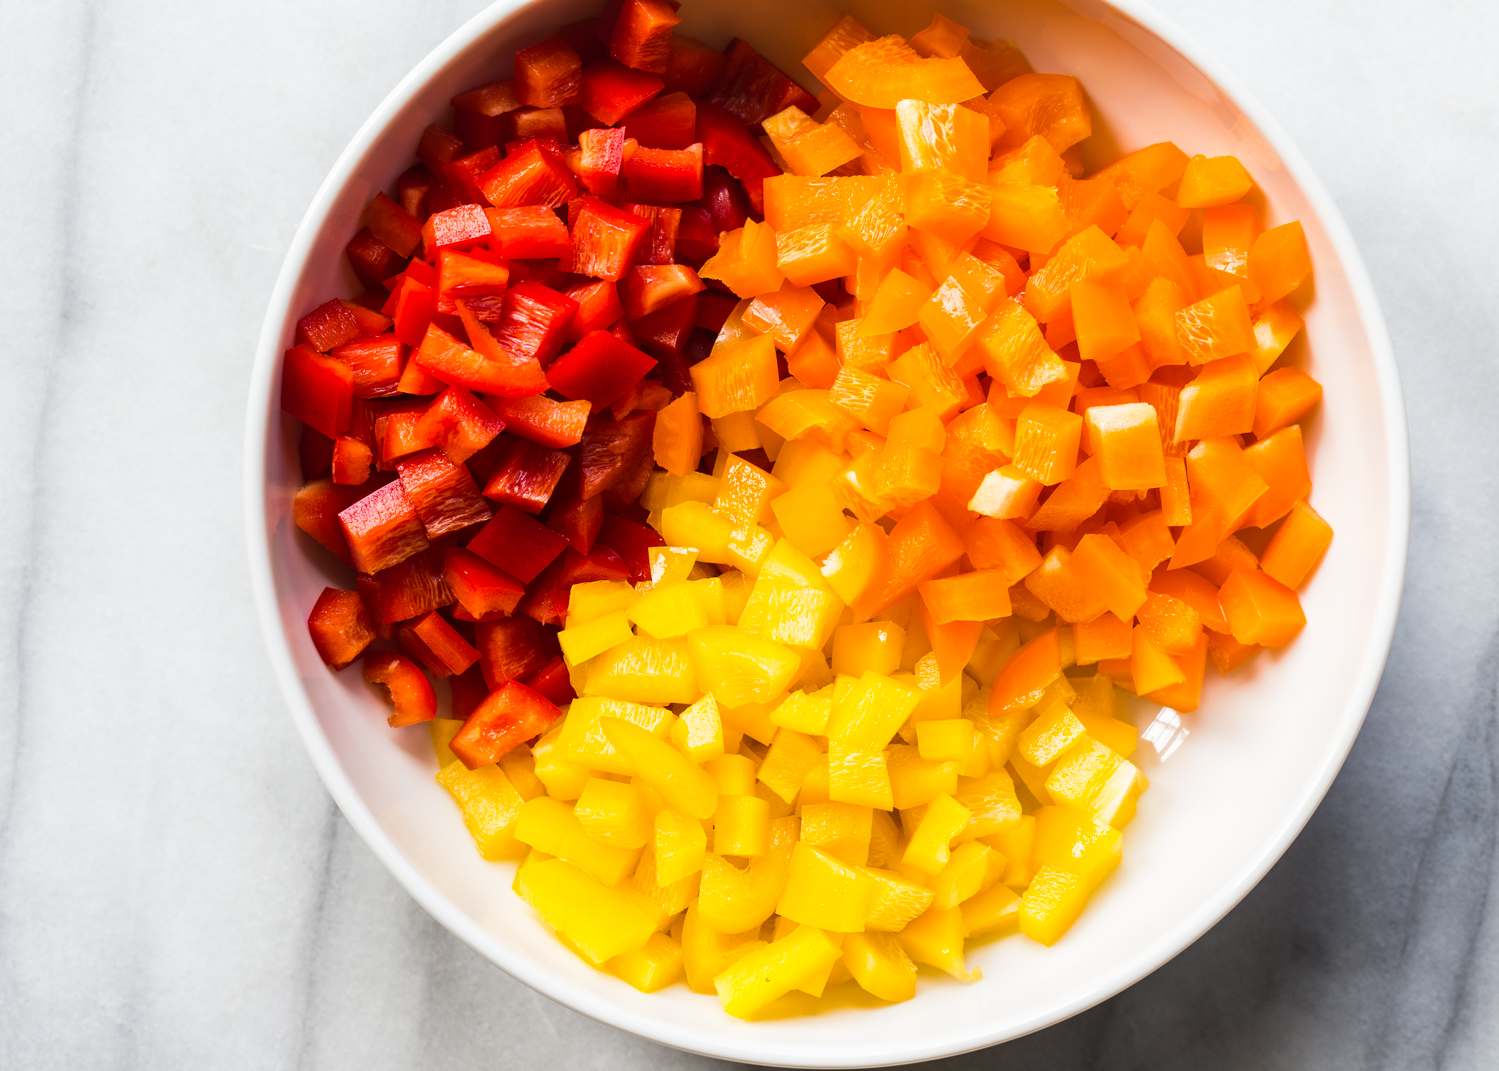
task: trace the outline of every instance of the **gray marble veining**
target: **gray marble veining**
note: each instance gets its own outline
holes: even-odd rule
[[[166,0],[0,2],[0,325],[0,490],[0,1068],[701,1068],[712,1063],[616,1033],[535,996],[450,937],[399,889],[337,815],[301,750],[270,677],[248,599],[239,499],[241,422],[251,353],[268,292],[296,222],[337,152],[391,85],[480,5],[474,0],[200,3]],[[1235,912],[1172,963],[1110,1002],[1024,1040],[939,1064],[951,1068],[1488,1068],[1499,1062],[1499,912],[1495,908],[1499,556],[1493,552],[1499,465],[1489,382],[1499,369],[1499,305],[1494,288],[1499,72],[1488,49],[1499,28],[1492,4],[1170,1],[1161,4],[1239,73],[1296,137],[1332,190],[1363,248],[1388,315],[1404,377],[1413,434],[1414,524],[1406,599],[1390,663],[1365,729],[1325,803],[1281,862]]]

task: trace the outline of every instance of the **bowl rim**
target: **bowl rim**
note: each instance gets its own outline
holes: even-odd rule
[[[495,0],[450,34],[404,76],[363,123],[328,172],[299,223],[274,286],[258,342],[249,388],[245,437],[244,502],[250,582],[267,653],[299,734],[324,785],[359,836],[403,888],[433,917],[482,956],[535,991],[594,1020],[671,1047],[711,1057],[776,1066],[827,1067],[884,1066],[935,1059],[980,1049],[1048,1027],[1114,996],[1165,964],[1203,935],[1246,896],[1285,852],[1327,793],[1367,715],[1391,645],[1403,587],[1410,526],[1409,440],[1403,395],[1389,335],[1369,273],[1341,213],[1304,156],[1270,113],[1223,63],[1146,0],[1060,0],[1081,15],[1101,7],[1143,28],[1188,61],[1250,120],[1280,158],[1316,213],[1344,270],[1359,318],[1368,336],[1388,444],[1387,543],[1371,634],[1332,745],[1264,854],[1246,862],[1237,877],[1139,954],[1084,984],[1069,998],[1039,1009],[1017,1028],[922,1038],[882,1052],[877,1059],[852,1062],[832,1052],[800,1053],[784,1042],[766,1045],[639,1016],[600,996],[582,990],[505,948],[431,883],[387,835],[342,768],[322,730],[301,682],[281,620],[272,569],[265,491],[273,398],[283,338],[297,279],[328,212],[361,161],[404,105],[454,58],[506,16],[526,7],[529,0]]]

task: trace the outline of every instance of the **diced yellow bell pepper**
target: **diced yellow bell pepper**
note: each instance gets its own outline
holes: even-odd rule
[[[856,609],[884,586],[889,569],[886,532],[877,525],[865,523],[857,526],[824,560],[822,572],[828,583],[845,603]]]
[[[1045,782],[1049,772],[1048,768],[1038,767],[1030,763],[1017,752],[1011,756],[1007,769],[1031,794],[1042,805],[1053,803],[1045,787]]]
[[[899,670],[906,631],[890,621],[871,621],[862,623],[839,626],[833,633],[833,650],[831,664],[834,672],[857,677],[867,672],[889,674]]]
[[[1006,857],[1008,862],[1003,880],[1006,885],[1023,889],[1033,877],[1037,865],[1034,858],[1034,845],[1036,820],[1034,815],[1024,815],[1014,821],[1005,825],[998,831],[983,838],[989,844]]]
[[[801,841],[830,855],[849,866],[867,866],[874,811],[868,807],[836,802],[803,806],[801,814]]]
[[[901,833],[891,814],[885,811],[877,811],[873,813],[869,858],[869,865],[873,867],[890,868],[899,864],[901,849]]]
[[[848,745],[877,750],[883,749],[914,710],[922,695],[920,691],[907,687],[878,671],[866,671],[847,686],[841,696],[835,691],[833,710],[827,725],[827,736]]]
[[[728,611],[725,586],[722,577],[716,576],[695,577],[686,583],[692,591],[708,625],[722,625],[728,623]],[[704,567],[694,565],[694,572]]]
[[[630,881],[630,885],[639,895],[640,900],[652,913],[659,930],[666,930],[674,917],[680,915],[697,895],[699,880],[697,872],[664,885],[659,880],[653,846],[641,852],[640,860]]]
[[[787,539],[782,538],[777,540],[770,554],[762,560],[760,575],[774,580],[820,590],[831,591],[816,562]]]
[[[576,665],[626,641],[633,637],[626,611],[618,610],[562,630],[556,635],[563,654],[570,664]]]
[[[583,693],[587,696],[606,696],[613,699],[641,703],[691,703],[701,694],[686,641],[679,639],[660,639],[637,637],[608,650],[591,662]]]
[[[952,761],[961,764],[967,761],[974,750],[977,739],[973,723],[958,716],[943,720],[921,720],[915,726],[919,754],[923,759],[935,761]]]
[[[725,619],[721,624],[736,625],[752,590],[755,577],[743,571],[731,570],[719,578],[723,592],[725,611]]]
[[[682,712],[677,722],[671,726],[668,736],[672,744],[684,752],[695,762],[700,764],[721,756],[725,753],[723,727],[717,703],[711,695],[705,695]]]
[[[705,819],[713,815],[717,802],[717,785],[713,778],[670,744],[631,722],[615,717],[606,717],[599,721],[604,734],[629,768],[626,772],[639,776],[658,792],[670,807],[686,816]]]
[[[832,635],[843,609],[842,601],[830,591],[820,587],[814,588],[768,576],[763,569],[740,616],[738,627],[763,638],[798,648],[820,650]]]
[[[719,933],[737,933],[760,925],[773,913],[786,885],[796,836],[796,819],[784,818],[769,822],[769,842],[765,853],[751,860],[743,871],[712,852],[705,856],[697,906],[702,922]]]
[[[825,735],[827,723],[832,709],[834,686],[830,685],[811,693],[800,691],[791,692],[784,701],[771,712],[770,721],[781,728],[808,735]]]
[[[460,761],[455,759],[440,770],[436,778],[460,806],[465,824],[475,841],[482,857],[488,860],[496,860],[522,854],[525,848],[515,838],[516,822],[524,802],[500,767],[491,764],[471,771]]]
[[[1022,896],[1019,911],[1019,928],[1021,932],[1047,946],[1053,945],[1076,920],[1087,902],[1088,892],[1086,879],[1077,873],[1051,866],[1041,866]]]
[[[749,795],[753,793],[756,774],[755,763],[750,757],[740,754],[727,754],[703,764],[703,768],[715,778],[719,795]]]
[[[821,747],[812,736],[781,726],[777,731],[771,746],[760,766],[756,775],[758,780],[785,803],[791,804],[800,790],[807,773],[822,755]],[[786,703],[782,703],[771,716],[785,708]]]
[[[949,795],[941,795],[933,800],[917,826],[911,833],[901,861],[930,875],[938,873],[949,862],[949,847],[953,839],[961,833],[971,819],[971,813]]]
[[[500,758],[499,765],[523,800],[528,800],[547,793],[547,789],[536,775],[534,754],[528,746],[522,744],[517,746]]]
[[[614,847],[601,843],[590,836],[570,806],[559,800],[544,796],[523,803],[515,822],[514,835],[516,840],[575,865],[605,885],[616,885],[635,869],[639,851]]]
[[[575,800],[593,774],[588,767],[564,757],[556,744],[567,722],[563,719],[544,735],[533,749],[534,771],[537,778],[553,798],[564,800]]]
[[[790,489],[823,486],[848,464],[847,459],[833,452],[826,445],[807,439],[801,439],[786,443],[774,464],[772,474]]]
[[[695,902],[688,907],[683,924],[681,939],[683,969],[688,986],[696,992],[711,994],[717,993],[713,979],[743,957],[765,946],[766,942],[759,939],[759,923],[742,933],[722,934],[707,927],[700,918],[699,905]]]
[[[650,583],[653,588],[672,583],[687,580],[697,560],[696,549],[688,547],[662,546],[648,548],[647,553],[649,569],[651,576]]]
[[[896,938],[888,934],[875,932],[847,934],[843,943],[843,959],[856,983],[870,994],[887,1001],[899,1002],[911,999],[915,995],[917,968]]]
[[[977,894],[1000,882],[1007,863],[1003,856],[988,845],[978,841],[969,841],[952,850],[948,864],[931,879],[935,906],[943,909],[955,907]]]
[[[1048,866],[1077,873],[1084,878],[1087,890],[1091,892],[1116,868],[1121,859],[1122,837],[1119,830],[1081,811],[1066,807],[1043,807],[1036,815],[1034,857],[1038,866]]]
[[[574,700],[562,723],[557,745],[561,758],[602,772],[624,774],[632,772],[627,762],[610,743],[601,726],[602,719],[610,717],[625,719],[656,737],[666,737],[676,719],[669,710],[659,707],[594,696],[584,696]]]
[[[1122,829],[1134,816],[1138,797],[1148,787],[1149,781],[1130,761],[1122,761],[1104,786],[1091,801],[1088,809],[1094,817],[1108,822],[1116,828]]]
[[[800,666],[800,659],[791,648],[759,637],[749,635],[732,626],[708,626],[689,635],[698,681],[703,690],[712,693],[721,706],[730,708],[753,702],[765,702],[785,691]]]
[[[901,930],[896,938],[914,961],[935,967],[961,981],[977,981],[983,976],[979,969],[967,970],[964,960],[964,943],[965,929],[960,909],[955,908],[945,910],[933,907]]]
[[[696,501],[707,504],[713,501],[717,493],[717,478],[694,470],[680,477],[657,470],[650,478],[640,500],[642,506],[652,512],[688,501]],[[611,583],[625,583],[620,581]]]
[[[866,918],[865,929],[893,933],[901,930],[930,907],[933,899],[933,893],[931,889],[889,869],[870,867],[864,870],[871,883],[871,892]]]
[[[654,993],[680,980],[683,975],[682,951],[680,943],[664,933],[655,933],[639,948],[615,957],[605,964],[607,970],[643,993]]]
[[[935,761],[921,758],[916,748],[906,745],[895,745],[887,751],[887,764],[896,808],[904,810],[930,803],[940,796],[956,794],[958,780],[956,763],[949,761]]]
[[[667,808],[658,812],[654,820],[652,845],[657,881],[667,885],[682,881],[701,870],[706,852],[706,834],[700,821]]]
[[[588,834],[602,844],[625,849],[640,849],[651,839],[653,818],[640,791],[629,784],[601,778],[591,778],[574,805],[574,813]]]
[[[547,923],[596,966],[645,945],[657,928],[629,889],[612,888],[560,857],[525,864],[518,873],[515,884],[516,891]]]
[[[829,739],[827,796],[831,800],[888,810],[894,807],[892,788],[884,754],[882,749],[848,744],[841,740]],[[804,782],[804,797],[808,785]]]
[[[1049,794],[1057,804],[1087,810],[1092,802],[1108,783],[1123,761],[1118,755],[1085,733],[1059,757],[1047,778],[1046,787]]]
[[[848,537],[853,527],[827,484],[805,486],[789,490],[770,501],[770,507],[786,538],[805,554],[817,558],[823,557]]]
[[[635,603],[628,612],[628,619],[651,637],[662,639],[681,636],[694,629],[706,626],[709,622],[696,589],[686,582],[665,582],[655,586]],[[560,641],[568,629],[558,635]]]
[[[429,723],[431,739],[440,771],[456,758],[449,745],[452,739],[465,723],[463,719],[436,718]]]
[[[1059,702],[1054,702],[1040,714],[1033,723],[1021,733],[1017,741],[1018,754],[1031,764],[1038,767],[1045,767],[1056,761],[1065,750],[1086,734],[1086,730],[1066,706]]]
[[[721,795],[713,818],[714,826],[713,850],[716,854],[751,858],[764,855],[769,847],[769,807],[767,801],[755,795]]]
[[[628,610],[638,597],[633,586],[625,581],[593,581],[575,584],[570,588],[566,625],[570,628],[619,611]]]
[[[1074,714],[1083,725],[1088,735],[1123,759],[1128,759],[1138,745],[1139,733],[1135,726],[1112,716],[1086,712],[1074,708]]]
[[[830,767],[828,755],[822,754],[810,766],[803,780],[801,789],[795,802],[799,812],[811,804],[829,802],[830,780]]]
[[[871,880],[862,868],[848,866],[832,856],[805,843],[797,842],[793,848],[782,894],[775,908],[777,913],[802,924],[841,933],[863,931],[870,897],[873,890]]]
[[[760,743],[768,745],[773,739],[777,730],[769,715],[784,700],[784,695],[779,694],[764,702],[751,702],[732,707],[721,707],[721,714],[727,727],[732,727],[743,736],[747,736]]]
[[[742,524],[756,524],[770,519],[769,502],[786,491],[785,486],[768,472],[734,454],[728,454],[720,482],[718,494],[713,504],[715,508],[729,515]]]
[[[960,910],[966,933],[971,937],[984,935],[1012,933],[1018,931],[1020,897],[1006,885],[999,884],[963,902]]]
[[[1021,807],[1010,776],[1001,769],[974,779],[960,778],[954,798],[971,812],[971,821],[957,839],[957,843],[994,835],[1021,818]]]
[[[747,1018],[798,986],[806,978],[830,967],[842,954],[840,945],[821,930],[808,926],[802,926],[782,939],[748,954],[716,977],[715,985],[725,1011],[739,1018]]]

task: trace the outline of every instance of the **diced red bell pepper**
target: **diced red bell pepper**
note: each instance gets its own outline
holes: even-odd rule
[[[466,204],[460,207],[434,213],[423,225],[423,238],[425,255],[429,261],[436,261],[441,250],[462,251],[467,250],[491,240],[492,232],[488,218],[480,204]]]
[[[612,281],[620,280],[638,256],[650,226],[649,222],[625,210],[612,206],[596,197],[583,198],[571,220],[571,257],[566,269],[579,274]]]
[[[346,564],[352,563],[349,547],[338,514],[378,488],[374,482],[363,487],[352,487],[333,484],[329,478],[323,477],[306,482],[296,493],[293,502],[293,516],[296,526]]]
[[[533,360],[543,369],[549,367],[566,339],[568,328],[578,307],[573,299],[530,278],[512,287],[506,296],[495,332],[496,343],[515,357]],[[540,393],[546,386],[540,386],[528,393]]]
[[[375,417],[373,441],[378,451],[378,464],[382,469],[393,470],[397,459],[439,444],[436,439],[429,436],[430,428],[424,428],[420,420],[428,406],[422,398],[409,398],[391,404]]]
[[[507,504],[500,507],[493,518],[469,543],[467,549],[528,584],[568,546],[564,538],[521,510]]]
[[[651,547],[665,546],[664,541],[656,531],[648,526],[633,522],[612,514],[606,514],[599,537],[600,541],[612,548],[617,552],[629,570],[629,579],[634,583],[646,582],[651,578],[648,552]]]
[[[525,592],[524,586],[519,580],[467,549],[453,548],[445,552],[445,578],[460,607],[477,620],[482,620],[493,615],[505,616],[513,611]]]
[[[582,497],[579,465],[572,465],[567,471],[552,497],[546,521],[547,526],[564,537],[572,548],[583,554],[589,553],[601,529],[603,518],[603,500],[597,496],[586,499]]]
[[[763,179],[782,173],[763,146],[753,137],[741,121],[718,105],[701,101],[697,108],[697,139],[704,145],[704,164],[720,166],[741,183],[754,211],[763,215]],[[715,224],[722,222],[712,203],[704,203],[704,207],[715,217]]]
[[[456,719],[465,720],[488,695],[490,690],[485,683],[480,666],[476,664],[466,672],[454,676],[450,682],[451,709],[452,717]]]
[[[507,146],[507,154],[528,139],[535,139],[541,146],[554,148],[560,157],[562,143],[569,141],[566,110],[562,108],[522,108],[513,114],[516,141]]]
[[[607,43],[599,36],[600,19],[596,16],[561,26],[557,33],[578,55],[585,66],[593,63],[607,56]]]
[[[570,399],[588,399],[596,410],[610,405],[625,393],[655,365],[655,360],[634,347],[621,341],[606,331],[595,331],[581,339],[570,351],[555,360],[548,372],[548,379],[553,389]]]
[[[566,342],[575,343],[589,332],[608,328],[624,314],[624,309],[618,295],[617,283],[602,280],[575,286],[567,291],[567,296],[579,305],[569,325],[566,336]]]
[[[579,150],[570,157],[570,167],[590,193],[603,197],[613,197],[617,192],[626,139],[625,131],[618,129],[605,128],[581,131],[578,136]]]
[[[564,659],[558,654],[523,683],[528,687],[551,702],[559,706],[569,702],[576,697]]]
[[[431,611],[397,633],[406,643],[408,629],[416,642],[411,645],[426,668],[439,678],[462,673],[479,661],[479,651],[470,644],[436,611]]]
[[[566,125],[568,143],[577,143],[584,132],[596,129],[607,129],[585,110],[581,104],[565,106],[562,110]],[[571,152],[564,147],[564,158],[575,175],[579,173],[570,158]]]
[[[659,265],[635,265],[620,283],[620,295],[628,319],[635,320],[664,308],[705,289],[704,283],[690,267],[673,264]]]
[[[639,347],[659,360],[668,355],[680,355],[684,353],[695,327],[697,305],[705,293],[690,295],[654,312],[633,320],[630,325],[637,338]]]
[[[438,283],[436,311],[452,315],[457,315],[456,299],[462,298],[480,321],[498,320],[503,297],[509,282],[509,266],[443,248],[438,255]]]
[[[363,662],[363,675],[366,683],[386,685],[394,709],[387,719],[390,727],[402,727],[433,720],[436,715],[436,700],[433,686],[421,669],[409,659],[395,653],[381,650],[368,652]]]
[[[454,463],[463,463],[484,447],[504,430],[505,424],[489,407],[461,387],[451,387],[438,396],[422,413],[415,427],[416,436],[439,446]]]
[[[676,92],[656,98],[630,114],[622,126],[624,136],[634,139],[641,148],[684,150],[697,140],[696,104],[686,93]]]
[[[624,0],[615,19],[610,39],[610,55],[629,68],[662,74],[667,72],[672,31],[681,21],[674,8],[664,0]]]
[[[310,481],[329,474],[331,467],[333,447],[333,440],[309,425],[303,424],[300,432],[298,445],[299,465],[303,480]]]
[[[509,140],[513,128],[507,116],[521,106],[513,81],[505,80],[474,88],[453,98],[454,133],[471,152],[490,146],[498,146]]]
[[[401,343],[410,346],[420,345],[435,312],[433,287],[407,274],[392,292],[386,307],[392,313],[394,334]]]
[[[576,444],[581,440],[592,406],[587,400],[559,402],[544,395],[510,399],[498,398],[490,400],[491,407],[506,424],[508,430],[522,437],[549,447],[562,448]]]
[[[419,161],[434,176],[441,175],[444,166],[464,156],[464,142],[462,138],[436,124],[430,124],[424,130],[420,138],[416,154]],[[481,146],[477,144],[473,147],[476,151]]]
[[[356,576],[356,588],[371,616],[377,638],[383,640],[393,640],[395,636],[395,628],[381,620],[379,615],[380,599],[380,584],[375,576],[361,573]]]
[[[583,90],[582,63],[578,55],[562,37],[554,37],[514,53],[515,93],[522,104],[538,108],[557,108],[581,101]]]
[[[424,220],[430,213],[428,206],[428,193],[435,180],[433,174],[423,165],[419,163],[402,173],[396,180],[397,200],[404,209],[420,222]]]
[[[374,237],[369,227],[360,230],[348,244],[345,251],[351,267],[362,284],[370,288],[378,287],[386,279],[400,270],[403,261],[391,249]]]
[[[726,62],[706,100],[722,107],[748,127],[756,127],[766,118],[792,106],[798,107],[808,114],[816,112],[819,107],[817,97],[804,89],[762,56],[745,41],[735,38],[725,51]]]
[[[459,207],[474,202],[455,188],[445,174],[436,176],[427,194],[427,206],[428,216],[437,212]]]
[[[553,258],[566,255],[571,247],[566,225],[551,208],[539,205],[486,210],[494,236],[491,245],[499,255],[509,259],[530,259]]]
[[[651,455],[655,412],[645,411],[634,413],[619,422],[603,416],[592,421],[579,447],[580,496],[585,499],[596,496],[638,466],[642,458]]]
[[[480,182],[482,176],[500,162],[501,153],[496,146],[487,146],[444,165],[442,171],[443,178],[460,205],[482,203],[483,197]]]
[[[566,590],[579,583],[625,580],[630,576],[630,569],[618,552],[602,542],[596,542],[586,556],[571,548],[565,552],[555,587]]]
[[[489,520],[491,512],[467,468],[452,461],[440,448],[433,448],[400,461],[397,465],[399,479],[424,526],[429,541]]]
[[[675,34],[671,37],[667,70],[664,77],[668,91],[689,94],[694,97],[702,97],[710,92],[727,61],[724,54],[691,37]]]
[[[703,146],[695,143],[682,150],[638,148],[623,164],[622,176],[631,199],[654,204],[673,204],[698,200],[703,194]]]
[[[621,206],[649,221],[650,227],[636,262],[643,264],[672,264],[674,258],[677,235],[683,211],[679,208],[642,204],[628,204]]]
[[[547,730],[561,715],[559,708],[538,692],[516,681],[510,681],[485,699],[474,711],[449,744],[454,754],[471,770],[494,763],[517,746]]]
[[[412,619],[453,603],[454,597],[445,579],[443,551],[431,548],[375,574],[374,579],[377,583],[372,606],[375,619],[382,624],[391,624]]]
[[[653,74],[629,68],[611,59],[604,59],[585,68],[582,73],[582,104],[588,113],[606,125],[613,126],[660,93],[664,85],[662,79]]]
[[[377,193],[364,212],[363,221],[375,237],[403,258],[411,256],[422,240],[422,225],[412,214],[382,191]]]
[[[541,625],[561,625],[565,623],[570,595],[570,588],[561,581],[564,559],[560,558],[551,564],[528,588],[528,592],[517,607],[516,616],[530,619]]]
[[[531,514],[541,513],[571,459],[568,454],[547,448],[515,436],[506,454],[485,485],[483,494],[488,498],[515,506]]]
[[[431,324],[412,360],[443,382],[479,391],[507,396],[525,396],[545,389],[546,382],[535,359],[513,354],[497,344],[475,317],[468,333],[472,342],[494,351],[494,357],[467,346],[435,324]]]
[[[482,672],[486,683],[492,690],[509,681],[526,679],[546,664],[556,649],[549,648],[546,635],[536,620],[523,616],[514,616],[500,620],[480,623],[475,626],[476,645],[480,651]]]
[[[565,204],[577,195],[577,186],[562,160],[545,150],[534,138],[518,148],[482,176],[479,184],[485,198],[496,208],[516,207],[526,205],[540,205],[555,207]]]
[[[388,280],[386,285],[393,290],[399,279],[410,278],[430,287],[435,287],[437,283],[437,272],[435,266],[422,259],[412,259],[401,275],[392,280]]]
[[[334,299],[324,303],[305,315],[298,321],[295,340],[299,344],[305,344],[320,352],[326,353],[335,348],[360,337],[359,324],[353,313],[340,300]]]
[[[640,460],[634,468],[624,471],[618,480],[604,490],[599,497],[603,500],[607,511],[626,512],[632,510],[647,484],[654,469],[654,457],[647,455]],[[642,410],[638,410],[630,415],[639,415]],[[642,519],[649,516],[648,510]],[[654,415],[654,411],[644,411]]]
[[[334,439],[349,427],[353,406],[354,376],[350,365],[322,353],[304,342],[285,352],[282,371],[281,407],[288,414]]]
[[[346,435],[335,439],[333,453],[330,463],[331,478],[335,484],[357,486],[364,484],[369,478],[373,461],[373,452],[370,446],[361,439]]]
[[[327,587],[322,591],[314,605],[308,619],[308,628],[313,645],[324,663],[339,670],[353,661],[377,638],[367,607],[357,592]]]
[[[682,207],[670,262],[684,263],[697,269],[718,251],[718,234],[707,211],[697,206]],[[708,178],[705,174],[705,186]]]
[[[353,301],[340,299],[340,302],[354,317],[359,329],[359,338],[378,336],[389,330],[393,324],[391,318],[378,311],[386,295],[380,295],[373,291],[367,291]]]

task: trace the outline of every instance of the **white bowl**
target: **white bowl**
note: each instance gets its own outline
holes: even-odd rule
[[[674,1047],[725,1059],[786,1066],[843,1067],[897,1064],[965,1052],[1043,1028],[1113,995],[1168,961],[1229,911],[1276,861],[1322,799],[1361,725],[1387,655],[1401,590],[1409,520],[1408,451],[1401,395],[1388,337],[1366,272],[1338,210],[1283,131],[1222,67],[1144,2],[952,2],[943,10],[982,37],[1016,38],[1037,69],[1080,75],[1109,136],[1123,149],[1170,138],[1191,153],[1235,154],[1248,165],[1266,199],[1270,224],[1301,219],[1315,263],[1315,292],[1298,358],[1326,386],[1325,401],[1308,428],[1317,508],[1337,530],[1329,556],[1302,595],[1310,625],[1288,649],[1266,653],[1228,679],[1211,673],[1200,713],[1182,717],[1188,740],[1164,717],[1140,747],[1152,785],[1125,837],[1125,860],[1065,939],[1049,950],[1018,936],[987,944],[971,955],[985,979],[969,986],[924,971],[916,999],[893,1007],[851,1004],[816,1015],[746,1024],[724,1015],[715,999],[678,987],[649,996],[590,968],[560,945],[510,890],[513,866],[480,860],[448,797],[432,778],[435,767],[425,729],[388,730],[381,705],[355,672],[332,675],[313,652],[304,621],[324,584],[343,585],[295,533],[290,504],[299,479],[294,427],[278,410],[278,368],[299,316],[332,295],[351,295],[357,288],[341,254],[367,201],[408,166],[421,128],[444,115],[450,96],[508,73],[512,51],[598,9],[601,0],[501,0],[473,19],[419,64],[372,115],[334,166],[295,236],[270,304],[257,355],[247,415],[246,504],[253,585],[270,654],[296,723],[317,769],[349,821],[411,895],[460,938],[522,982],[587,1016]],[[683,30],[719,46],[740,35],[810,86],[799,59],[844,7],[878,32],[914,33],[929,21],[929,7],[877,0],[685,0]]]

